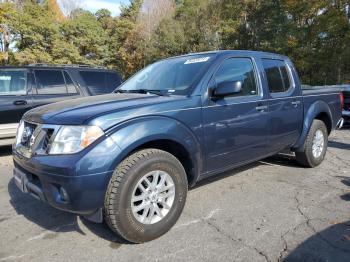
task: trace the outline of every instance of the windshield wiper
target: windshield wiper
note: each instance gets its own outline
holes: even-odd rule
[[[149,94],[147,93],[154,94],[160,96],[168,96],[167,91],[168,90],[164,90],[146,89],[142,89],[128,90],[118,89],[114,91],[116,92],[114,93],[132,93]]]
[[[126,90],[117,89],[112,92],[116,93],[127,93]]]

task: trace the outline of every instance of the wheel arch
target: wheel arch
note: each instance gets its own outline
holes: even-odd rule
[[[108,134],[121,149],[121,153],[112,164],[113,169],[124,159],[133,153],[141,149],[152,148],[163,150],[175,156],[183,164],[188,180],[189,187],[195,184],[202,169],[202,153],[200,144],[193,132],[179,121],[165,117],[144,117],[142,118],[133,120],[120,126]]]
[[[316,119],[320,120],[325,123],[325,124],[327,128],[328,136],[331,133],[332,129],[332,120],[330,115],[325,112],[321,112],[317,115],[316,115],[314,119]]]
[[[325,123],[326,127],[327,127],[328,135],[330,134],[333,128],[332,123],[333,123],[332,114],[330,109],[328,105],[323,101],[319,100],[320,101],[317,101],[312,104],[304,115],[304,119],[303,128],[301,135],[298,140],[292,148],[295,151],[301,151],[303,150],[305,141],[308,133],[311,127],[313,120],[317,119],[320,120]]]
[[[152,140],[140,145],[133,150],[133,151],[129,153],[129,155],[139,150],[150,148],[162,150],[167,152],[175,156],[182,164],[186,172],[187,177],[189,186],[190,185],[195,184],[196,180],[196,176],[194,160],[191,158],[190,154],[186,148],[180,143],[174,140],[170,139],[159,139],[155,140]]]

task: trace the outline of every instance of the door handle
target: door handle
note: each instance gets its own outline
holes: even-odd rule
[[[12,103],[15,105],[26,105],[27,103],[27,101],[25,100],[17,100]]]
[[[259,111],[263,112],[268,109],[268,106],[266,106],[260,105],[262,106],[258,106],[255,108],[258,112]]]
[[[294,101],[290,103],[295,107],[299,107],[297,106],[302,102],[298,101]]]

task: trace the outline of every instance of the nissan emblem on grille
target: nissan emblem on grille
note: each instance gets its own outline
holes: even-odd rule
[[[31,135],[29,142],[29,146],[31,149],[35,141],[36,137],[36,136],[33,135],[35,134]]]

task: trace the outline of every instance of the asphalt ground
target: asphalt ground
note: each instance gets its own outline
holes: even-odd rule
[[[350,261],[350,129],[335,132],[331,135],[326,159],[321,166],[313,169],[300,168],[290,155],[278,155],[236,170],[224,173],[202,182],[189,192],[184,212],[177,223],[167,234],[156,240],[143,244],[130,244],[126,243],[113,234],[105,224],[95,224],[75,215],[57,210],[19,191],[13,182],[11,151],[9,147],[0,148],[0,261],[231,261]]]

